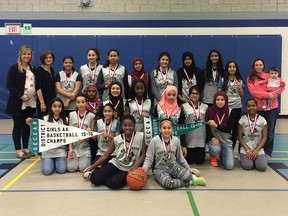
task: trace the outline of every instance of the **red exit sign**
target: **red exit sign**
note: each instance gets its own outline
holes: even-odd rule
[[[21,25],[19,24],[5,24],[6,28],[6,33],[9,34],[20,34],[21,32]]]

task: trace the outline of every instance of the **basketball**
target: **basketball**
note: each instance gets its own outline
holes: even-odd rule
[[[134,170],[133,170],[129,172],[126,178],[127,184],[130,188],[134,190],[138,190],[142,189],[145,185],[147,181],[147,176],[146,172],[139,168]]]

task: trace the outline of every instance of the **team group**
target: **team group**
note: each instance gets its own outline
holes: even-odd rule
[[[285,83],[278,77],[279,71],[276,67],[270,68],[269,73],[265,73],[264,59],[258,58],[253,61],[246,83],[241,75],[236,61],[228,61],[224,67],[220,52],[212,49],[208,55],[205,67],[202,71],[197,67],[192,52],[185,52],[182,56],[183,66],[176,71],[169,67],[170,56],[168,52],[161,52],[158,59],[160,64],[149,74],[144,69],[144,63],[140,57],[135,57],[132,62],[133,69],[129,76],[125,67],[119,63],[119,50],[110,49],[105,65],[99,65],[100,56],[98,48],[88,48],[87,53],[88,63],[81,66],[79,73],[73,68],[74,58],[66,55],[63,59],[63,70],[56,74],[52,66],[55,59],[54,53],[48,49],[40,54],[41,67],[35,68],[32,64],[33,51],[29,46],[24,45],[19,49],[18,62],[9,68],[7,79],[7,87],[10,91],[6,111],[13,116],[13,128],[12,135],[17,157],[23,159],[35,156],[28,148],[31,118],[36,116],[49,122],[73,126],[90,131],[96,131],[102,134],[89,140],[83,140],[46,151],[41,154],[41,170],[44,175],[49,175],[55,172],[59,173],[83,171],[83,178],[88,179],[95,185],[105,185],[110,188],[116,189],[125,186],[128,171],[139,167],[146,172],[151,167],[155,180],[165,188],[175,188],[191,185],[205,186],[206,182],[197,169],[190,169],[190,164],[203,164],[206,156],[205,145],[209,147],[210,162],[211,166],[218,166],[219,158],[224,169],[230,170],[234,168],[235,160],[233,150],[238,139],[239,143],[239,152],[242,169],[256,169],[264,172],[267,167],[267,159],[272,155],[276,121],[278,113],[278,97],[285,88]],[[144,141],[144,118],[150,115],[157,117],[160,122],[160,134],[153,138],[147,147]],[[173,125],[194,123],[208,121],[207,126],[196,129],[178,137],[172,135]],[[246,100],[247,115],[242,115],[241,99],[244,95],[245,82],[253,98]]]

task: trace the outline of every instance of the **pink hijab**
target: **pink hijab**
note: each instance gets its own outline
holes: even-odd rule
[[[159,106],[160,106],[164,113],[169,114],[171,116],[175,115],[178,112],[179,108],[177,101],[178,90],[175,86],[169,85],[171,86],[167,86],[163,93],[162,97],[159,102]],[[167,99],[167,95],[169,91],[175,91],[176,93],[176,100],[172,103]]]

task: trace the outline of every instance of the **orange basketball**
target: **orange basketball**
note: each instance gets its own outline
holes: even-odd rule
[[[139,168],[134,170],[133,170],[129,172],[126,178],[127,184],[130,188],[134,190],[138,190],[142,189],[145,185],[147,181],[147,176],[146,172]]]

